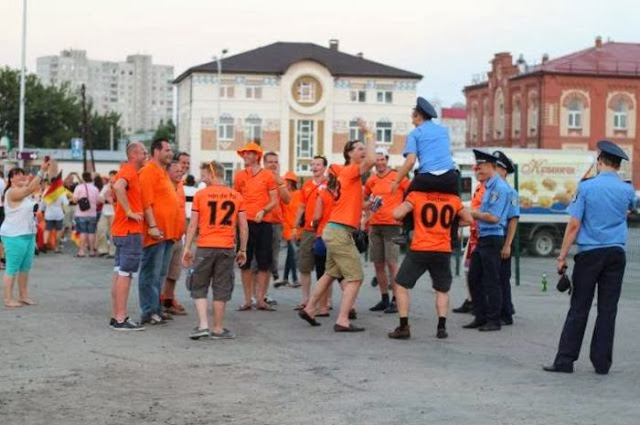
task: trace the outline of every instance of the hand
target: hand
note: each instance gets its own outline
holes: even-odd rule
[[[193,254],[190,250],[186,249],[184,249],[182,257],[182,263],[183,267],[188,268],[193,264]]]
[[[299,239],[299,230],[297,228],[293,228],[292,231],[292,239]]]
[[[244,251],[238,251],[236,255],[236,263],[241,267],[246,263],[247,259],[246,252]]]
[[[265,215],[266,214],[264,210],[260,210],[256,215],[255,220],[256,223],[261,223]]]
[[[563,275],[567,268],[567,266],[566,261],[567,260],[558,258],[557,263],[557,271],[559,275]]]
[[[143,216],[140,214],[134,212],[130,212],[126,214],[127,218],[136,222],[139,223],[143,221]]]
[[[358,127],[359,127],[363,134],[363,135],[370,132],[367,126],[366,121],[359,119],[357,123]]]
[[[502,247],[501,254],[501,258],[504,259],[509,259],[511,256],[511,247],[510,245],[506,245]]]
[[[156,227],[150,227],[148,230],[148,234],[154,239],[158,240],[163,238],[162,232]]]
[[[42,162],[40,169],[43,173],[46,173],[48,171],[51,164],[51,159]]]
[[[57,161],[53,160],[55,159],[50,159],[49,162],[50,166],[49,164],[48,172],[51,177],[56,177],[58,174],[59,170]]]

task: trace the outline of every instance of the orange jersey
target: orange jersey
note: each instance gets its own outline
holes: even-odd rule
[[[486,190],[485,184],[481,182],[476,188],[473,195],[471,200],[470,205],[472,209],[479,209]],[[478,229],[478,225],[477,221],[473,221],[470,226],[470,236],[469,240],[470,252],[473,252],[477,244],[478,236],[479,238]]]
[[[304,222],[303,229],[314,233],[315,229],[311,226],[311,222],[313,219],[313,217],[317,200],[318,192],[318,188],[322,183],[319,184],[315,183],[313,179],[308,179],[303,185],[301,191],[301,203],[305,205],[304,216]]]
[[[292,232],[294,227],[297,227],[297,223],[295,223],[295,220],[299,206],[300,206],[302,193],[301,190],[296,190],[291,192],[291,199],[289,204],[285,204],[281,202],[281,206],[283,214],[283,238],[288,241],[292,239]]]
[[[184,185],[181,180],[176,186],[176,190],[178,199],[178,205],[180,213],[177,219],[177,233],[179,236],[179,238],[183,236],[186,231],[186,196],[184,190]]]
[[[278,192],[276,195],[277,203],[275,207],[264,216],[263,221],[269,223],[278,224],[282,224],[284,220],[284,215],[282,207],[284,204],[280,198],[280,194]]]
[[[363,188],[361,180],[360,167],[358,164],[351,164],[341,168],[338,174],[338,184],[334,194],[335,203],[329,220],[330,222],[342,224],[359,230],[362,216],[363,198]]]
[[[164,240],[176,240],[182,236],[178,234],[178,217],[180,213],[178,202],[178,196],[174,187],[169,178],[167,171],[161,168],[153,162],[150,162],[141,169],[139,176],[142,192],[142,203],[144,208],[152,208],[157,228],[164,236]],[[148,233],[148,223],[145,222],[145,232],[143,244],[145,247],[158,243],[162,241],[150,237]]]
[[[322,203],[322,216],[317,228],[316,235],[317,237],[321,237],[324,229],[329,220],[335,202],[332,194],[326,189],[326,185],[323,185],[318,191],[318,197]]]
[[[237,173],[234,180],[234,189],[241,194],[244,200],[244,205],[248,220],[255,221],[256,216],[259,211],[263,210],[270,200],[269,192],[273,190],[277,190],[277,184],[272,172],[269,170],[261,169],[254,175],[250,169],[244,169]]]
[[[143,215],[142,198],[138,171],[130,163],[124,163],[115,177],[115,181],[122,179],[126,182],[126,194],[129,207],[132,212]],[[111,235],[121,237],[131,234],[142,234],[144,230],[144,225],[128,218],[125,209],[115,200],[115,212],[111,229]]]
[[[401,224],[393,218],[393,210],[403,202],[404,193],[408,188],[410,183],[407,178],[402,179],[398,189],[395,194],[391,194],[391,187],[397,175],[397,171],[390,170],[382,176],[375,174],[370,177],[366,182],[364,192],[365,196],[373,196],[382,198],[382,204],[378,210],[372,213],[369,222],[372,225],[396,225],[400,226]]]
[[[405,201],[411,203],[413,207],[414,227],[414,234],[411,241],[410,250],[415,251],[446,252],[451,252],[451,236],[450,232],[454,219],[463,208],[462,203],[458,195],[426,192],[411,192],[407,197]]]
[[[235,248],[235,243],[236,228],[239,212],[244,211],[243,198],[238,192],[226,186],[220,185],[212,185],[198,191],[194,196],[192,208],[192,212],[198,213],[198,233],[197,246],[211,248]]]

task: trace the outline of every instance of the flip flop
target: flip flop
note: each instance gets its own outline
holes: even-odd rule
[[[242,305],[236,310],[239,311],[247,311],[252,310],[252,306],[250,305]]]
[[[19,308],[23,306],[23,304],[18,302],[14,303],[16,304],[12,303],[4,303],[4,307],[9,308]]]
[[[301,310],[297,313],[299,317],[307,322],[312,326],[321,326],[321,323],[316,321],[315,319],[308,315],[305,310]]]
[[[257,306],[257,310],[264,311],[274,312],[278,310],[268,304],[267,305],[261,306]]]
[[[306,304],[301,304],[297,305],[294,309],[295,311],[299,311],[304,309],[305,307],[306,309]]]
[[[27,299],[28,300],[19,300],[20,303],[27,306],[33,306],[37,305],[37,303],[31,300]]]
[[[347,327],[338,324],[334,324],[334,331],[337,332],[361,332],[365,330],[365,328],[355,326],[351,324]]]

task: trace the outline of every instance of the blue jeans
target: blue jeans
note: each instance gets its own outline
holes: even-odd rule
[[[143,248],[138,284],[141,313],[142,322],[153,314],[160,314],[162,310],[160,302],[160,296],[165,276],[166,276],[171,256],[173,241],[162,241],[162,242]]]
[[[285,262],[284,273],[284,281],[288,280],[289,273],[291,272],[292,278],[292,282],[297,282],[298,280],[297,276],[296,261],[296,249],[294,241],[287,241],[287,253]]]

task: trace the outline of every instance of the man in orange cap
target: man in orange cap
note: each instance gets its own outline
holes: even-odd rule
[[[294,227],[297,231],[298,225],[295,221],[297,212],[301,201],[301,191],[297,189],[298,177],[294,172],[288,171],[284,176],[285,181],[291,198],[289,204],[284,204],[281,200],[281,206],[283,214],[283,237],[287,242],[287,252],[284,269],[283,280],[274,283],[275,288],[285,285],[296,287],[301,286],[298,282],[296,264],[296,246],[293,234]],[[292,282],[290,285],[288,280],[290,273],[292,278]]]
[[[244,311],[252,309],[253,282],[251,270],[251,264],[255,255],[258,268],[258,287],[256,305],[259,310],[273,311],[274,309],[264,301],[268,286],[269,274],[272,264],[272,252],[273,230],[272,224],[264,221],[265,216],[278,205],[278,186],[273,173],[260,167],[260,160],[262,156],[262,150],[257,143],[251,142],[236,152],[244,159],[245,168],[236,174],[234,180],[234,189],[242,195],[249,227],[249,237],[247,247],[247,261],[242,267],[241,274],[245,299],[239,310]]]

